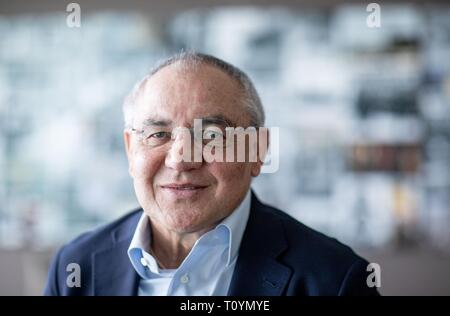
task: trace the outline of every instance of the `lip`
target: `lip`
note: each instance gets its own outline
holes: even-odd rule
[[[194,196],[208,187],[207,185],[203,185],[191,183],[171,183],[169,184],[165,184],[160,186],[164,191],[169,193],[170,194],[180,198],[186,198]]]
[[[186,182],[187,183],[173,183],[161,185],[161,187],[166,189],[185,190],[189,190],[202,189],[207,187],[207,185],[203,185]]]

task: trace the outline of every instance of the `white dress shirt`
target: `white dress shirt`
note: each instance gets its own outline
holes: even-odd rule
[[[225,296],[228,292],[237,258],[240,245],[247,223],[250,211],[251,195],[250,189],[241,203],[232,213],[213,229],[200,237],[196,242],[188,255],[177,269],[160,269],[155,259],[149,252],[151,241],[151,227],[148,216],[143,212],[128,250],[128,255],[133,266],[141,278],[138,291],[139,296],[155,295],[164,296],[207,296],[214,295]]]

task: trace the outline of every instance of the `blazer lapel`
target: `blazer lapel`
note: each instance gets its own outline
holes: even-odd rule
[[[284,231],[280,219],[272,216],[272,214],[264,210],[264,205],[260,203],[252,191],[252,199],[251,210],[246,230],[243,237],[238,258],[233,275],[228,295],[233,296],[278,296],[283,294],[292,272],[290,268],[280,263],[275,259],[288,247],[284,235]]]
[[[93,254],[93,267],[94,295],[99,296],[111,295],[118,296],[126,296],[137,295],[139,280],[139,276],[134,269],[129,259],[127,251],[136,228],[137,224],[142,212],[138,212],[129,222],[125,223],[112,233],[112,246],[108,248],[98,251]]]

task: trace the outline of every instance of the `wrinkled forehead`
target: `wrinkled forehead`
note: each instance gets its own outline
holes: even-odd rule
[[[243,107],[243,93],[237,81],[221,70],[208,65],[198,65],[194,67],[181,66],[176,63],[163,68],[143,83],[135,101],[137,120],[142,120],[150,118],[164,119],[176,122],[180,122],[197,118],[211,116],[223,116],[228,118],[236,124],[246,124],[246,117],[248,116]]]

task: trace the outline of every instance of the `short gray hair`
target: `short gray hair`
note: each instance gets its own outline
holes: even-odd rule
[[[243,95],[242,100],[243,105],[248,113],[253,126],[260,127],[264,126],[265,116],[261,100],[251,80],[243,71],[232,65],[222,60],[210,55],[194,52],[182,52],[166,59],[159,63],[141,80],[137,83],[125,99],[123,106],[124,119],[126,128],[132,126],[133,122],[133,114],[132,108],[141,90],[152,76],[162,69],[174,63],[180,62],[182,66],[191,69],[203,64],[209,65],[219,69],[226,73],[237,82],[242,90]]]

